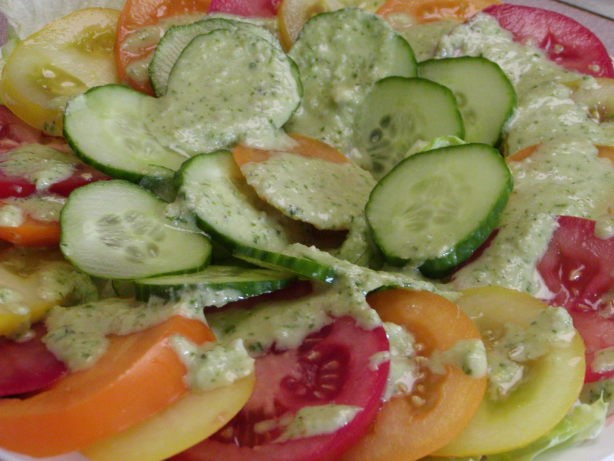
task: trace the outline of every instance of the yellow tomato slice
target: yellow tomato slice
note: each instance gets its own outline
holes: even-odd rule
[[[206,391],[193,391],[153,417],[121,433],[82,450],[83,454],[92,461],[155,461],[172,456],[203,440],[226,424],[243,406],[251,395],[255,378],[253,374],[228,386]]]
[[[63,303],[72,295],[77,284],[82,284],[86,276],[79,274],[70,264],[66,262],[58,251],[36,250],[5,251],[1,256],[0,269],[0,336],[5,336],[17,334],[28,329],[31,324],[41,319],[52,306]]]
[[[501,399],[485,398],[471,422],[450,444],[435,453],[439,456],[464,456],[485,455],[505,452],[527,445],[551,430],[566,414],[577,399],[584,380],[584,346],[580,336],[577,332],[571,342],[565,347],[551,347],[547,354],[529,363],[528,370],[520,384],[506,397]],[[515,324],[524,329],[547,307],[538,300],[524,293],[497,287],[483,287],[467,290],[457,302],[476,324],[482,333],[487,349],[492,345],[506,324]]]
[[[69,98],[86,90],[91,87],[117,81],[113,52],[116,28],[119,12],[112,9],[91,8],[76,11],[49,24],[17,45],[6,61],[0,86],[0,95],[4,104],[14,113],[30,125],[51,135],[58,136],[62,134],[62,122],[64,106]]]

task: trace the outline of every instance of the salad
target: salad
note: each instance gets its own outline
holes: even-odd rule
[[[614,374],[614,237],[611,201],[614,190],[613,64],[597,36],[572,19],[546,10],[486,0],[254,1],[200,0],[58,0],[32,3],[0,0],[5,32],[0,83],[0,459],[175,460],[524,460],[575,457],[573,448],[596,438],[598,447],[587,455],[607,460],[614,452],[609,425]]]

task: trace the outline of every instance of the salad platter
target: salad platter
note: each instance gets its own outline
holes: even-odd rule
[[[572,461],[614,461],[614,328],[614,230],[611,202],[614,191],[614,72],[611,21],[552,1],[444,0],[39,0],[0,0],[0,461],[290,461]]]

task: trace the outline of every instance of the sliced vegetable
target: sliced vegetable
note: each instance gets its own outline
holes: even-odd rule
[[[115,35],[118,13],[115,9],[90,8],[76,11],[66,16],[48,24],[44,28],[17,44],[7,60],[0,85],[0,95],[4,104],[23,120],[34,127],[54,136],[61,136],[63,111],[67,100],[91,87],[117,81],[117,77],[113,60],[113,42]]]
[[[73,189],[97,180],[108,178],[96,170],[80,162],[71,154],[40,144],[26,144],[0,155],[0,198],[13,197],[24,197],[36,193],[43,194],[48,193],[68,196]]]
[[[463,22],[490,5],[500,3],[500,0],[413,0],[409,1],[405,0],[388,0],[377,10],[377,14],[382,16],[392,24],[399,23],[404,25],[409,24],[416,24],[447,20],[454,20],[459,22]]]
[[[342,154],[326,144],[304,137],[295,137],[297,144],[289,149],[272,150],[268,152],[244,147],[234,148],[233,156],[247,182],[251,186],[261,199],[289,218],[310,224],[321,230],[342,230],[349,229],[355,219],[362,215],[368,196],[375,184],[372,176],[363,169],[352,163]]]
[[[603,77],[614,78],[614,68],[607,49],[595,34],[574,19],[553,11],[528,6],[507,4],[500,4],[488,7],[484,11],[497,19],[502,27],[511,32],[515,40],[522,43],[529,43],[543,50],[551,60],[568,69],[597,77]]]
[[[581,338],[577,333],[570,337],[569,333],[574,331],[570,319],[552,312],[552,321],[548,320],[547,307],[541,302],[527,294],[498,287],[482,287],[465,291],[457,303],[476,324],[482,335],[488,352],[490,386],[498,382],[502,386],[496,394],[490,390],[474,417],[459,435],[450,444],[434,453],[439,456],[465,456],[488,455],[517,449],[537,440],[555,427],[564,417],[577,399],[582,386],[584,374],[584,348]]]
[[[212,0],[208,9],[208,13],[225,13],[239,16],[252,17],[273,17],[276,15],[280,0]]]
[[[81,450],[82,454],[92,461],[160,461],[178,453],[198,443],[217,431],[241,409],[251,394],[254,386],[254,376],[252,375],[227,386],[204,391],[193,391],[189,392],[172,404],[147,420],[113,436]]]
[[[99,277],[115,279],[133,279],[165,274],[188,272],[200,269],[208,263],[211,253],[211,245],[206,237],[189,229],[175,225],[165,214],[167,204],[149,192],[133,184],[120,180],[110,180],[91,184],[78,189],[70,196],[62,212],[61,219],[62,230],[61,249],[66,258],[86,273]]]
[[[379,182],[372,192],[365,211],[375,242],[390,262],[399,263],[410,260],[420,265],[420,270],[428,276],[441,277],[470,256],[484,241],[495,227],[501,212],[506,203],[512,187],[511,175],[498,151],[486,144],[464,144],[418,153],[404,160]]]
[[[419,370],[423,377],[417,380],[411,393],[405,396],[394,397],[383,405],[368,433],[349,450],[341,461],[408,461],[418,459],[442,447],[454,438],[467,424],[479,407],[486,389],[486,377],[470,376],[457,365],[451,363],[446,365],[445,374],[436,374],[423,366]],[[459,342],[480,339],[479,333],[471,320],[453,303],[437,295],[423,291],[412,291],[401,289],[394,289],[371,293],[367,300],[385,322],[392,322],[405,328],[414,336],[416,343],[421,345],[420,355],[429,356],[435,351],[442,352],[458,346]]]
[[[41,220],[28,216],[27,201],[38,200],[37,198],[24,198],[19,202],[11,201],[9,204],[0,202],[0,209],[5,208],[8,206],[16,208],[18,214],[22,215],[19,225],[13,226],[0,226],[0,240],[12,243],[16,245],[37,247],[40,246],[56,246],[60,240],[60,226],[57,217],[50,220]],[[20,205],[26,205],[26,210],[21,210]]]
[[[298,39],[290,51],[290,55],[299,68],[304,94],[301,105],[290,121],[288,129],[324,141],[346,154],[350,152],[353,123],[357,109],[365,95],[376,81],[388,76],[395,75],[410,77],[416,74],[416,63],[411,47],[382,20],[371,14],[358,9],[349,8],[314,16],[305,24]]]
[[[283,271],[287,271],[318,280],[331,281],[333,272],[330,267],[308,259],[292,256],[283,252],[287,245],[300,240],[301,232],[296,230],[296,225],[279,213],[262,202],[245,181],[230,152],[218,151],[197,156],[187,161],[177,175],[180,186],[179,194],[187,207],[195,214],[198,225],[215,240],[230,250],[234,256],[262,267]]]
[[[235,19],[231,20],[219,17],[209,17],[199,21],[188,24],[174,26],[169,28],[156,47],[149,65],[149,73],[151,84],[157,97],[167,93],[169,77],[176,62],[187,45],[198,35],[209,33],[218,29],[235,31],[240,30],[253,33],[268,41],[274,45],[279,46],[276,38],[268,30],[248,22]]]
[[[48,137],[41,132],[26,124],[12,113],[6,106],[0,104],[0,153],[7,152],[16,148],[23,144],[46,143],[53,141],[60,142],[57,139]]]
[[[38,324],[32,331],[32,336],[19,341],[0,337],[0,379],[0,398],[40,391],[50,386],[67,373],[66,366],[53,355],[46,347],[40,338],[46,333],[43,324]]]
[[[337,460],[367,429],[377,412],[388,372],[388,361],[373,367],[372,356],[388,349],[385,331],[380,327],[364,331],[351,317],[341,317],[322,329],[307,336],[299,348],[286,350],[271,350],[256,358],[256,385],[252,395],[243,409],[223,428],[207,440],[173,458],[173,461],[200,461],[218,459],[233,461],[308,461],[312,460],[327,461]],[[344,408],[357,410],[341,425],[325,418],[322,423],[332,428],[311,435],[299,426],[297,433],[284,437],[290,421],[311,408],[317,413]]]
[[[353,144],[367,160],[370,172],[379,180],[406,157],[412,146],[419,141],[429,142],[438,137],[453,136],[463,138],[465,131],[462,117],[454,95],[447,87],[425,79],[416,78],[388,77],[377,82],[358,107],[353,128]]]
[[[557,220],[558,225],[544,254],[537,264],[537,269],[550,294],[543,300],[550,304],[567,308],[574,320],[574,324],[584,339],[586,346],[586,381],[590,382],[605,378],[614,378],[614,369],[601,369],[595,359],[600,350],[614,347],[614,317],[612,313],[612,301],[614,282],[614,237],[600,238],[595,235],[595,221],[577,217],[561,216]]]
[[[184,381],[185,367],[169,344],[168,337],[179,334],[198,344],[214,339],[209,329],[200,321],[174,316],[163,323],[144,331],[126,336],[112,338],[106,353],[92,368],[70,374],[49,389],[23,399],[0,399],[0,445],[6,449],[33,456],[45,457],[81,449],[97,441],[118,433],[146,419],[167,406],[186,392],[186,385]]]
[[[120,81],[125,82],[137,90],[153,94],[150,84],[147,70],[153,51],[166,30],[173,25],[193,22],[203,17],[209,6],[211,0],[126,0],[119,17],[115,47],[115,58]]]
[[[294,277],[286,273],[263,269],[229,266],[210,265],[200,272],[182,275],[154,277],[135,281],[136,298],[145,299],[155,296],[173,300],[188,300],[193,305],[204,307],[214,305],[219,307],[231,301],[235,301],[275,291],[284,287],[293,281]]]
[[[502,127],[511,114],[516,104],[516,94],[514,88],[508,78],[497,64],[482,57],[469,57],[433,59],[419,63],[418,73],[420,77],[432,80],[452,90],[463,119],[465,131],[464,139],[468,142],[479,142],[493,145],[500,140]]]

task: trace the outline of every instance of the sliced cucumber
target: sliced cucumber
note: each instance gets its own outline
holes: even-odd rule
[[[470,256],[493,230],[512,190],[512,178],[508,168],[498,151],[487,144],[464,144],[419,153],[404,160],[382,179],[374,189],[365,210],[366,216],[375,241],[388,261],[397,264],[409,261],[420,265],[420,269],[426,276],[441,277]]]
[[[356,148],[370,160],[370,170],[377,179],[381,178],[406,156],[411,147],[418,141],[427,142],[437,137],[450,136],[464,137],[464,129],[462,119],[453,94],[449,89],[437,83],[425,79],[414,78],[390,77],[378,81],[359,107],[353,131],[353,141]]]
[[[299,105],[301,97],[301,87],[296,66],[281,49],[258,35],[241,30],[228,30],[218,29],[207,34],[199,35],[186,46],[172,68],[166,94],[158,99],[157,112],[148,112],[146,124],[161,144],[190,156],[227,147],[240,140],[247,144],[260,146],[280,135],[280,129],[288,120]]]
[[[195,273],[179,275],[164,276],[135,280],[136,298],[146,300],[152,296],[156,296],[174,301],[183,300],[202,307],[215,305],[219,307],[229,302],[256,296],[283,288],[293,281],[295,277],[287,273],[272,270],[230,266],[216,266],[210,265],[203,270]]]
[[[351,150],[352,125],[358,105],[376,81],[391,75],[412,76],[416,75],[416,63],[410,45],[379,17],[359,9],[349,8],[315,15],[305,24],[297,40],[290,51],[290,55],[298,65],[304,89],[304,95],[301,105],[290,121],[289,129],[325,141],[348,155]]]
[[[323,270],[321,265],[307,259],[281,254],[287,245],[297,240],[292,232],[294,223],[258,198],[254,191],[247,185],[230,152],[219,151],[211,153],[199,155],[186,162],[177,175],[180,184],[179,195],[186,205],[196,216],[198,225],[214,239],[233,252],[233,256],[264,267],[296,273],[303,276],[320,280]],[[326,274],[331,270],[326,266]],[[323,277],[328,280],[328,276]]]
[[[176,171],[184,161],[186,157],[156,142],[150,130],[144,122],[144,114],[153,110],[152,105],[156,101],[144,94],[120,85],[108,85],[94,88],[70,100],[66,108],[64,122],[64,135],[71,147],[83,161],[114,177],[138,182],[149,176],[165,176],[169,170]]]
[[[513,86],[505,74],[497,64],[482,57],[468,57],[463,57],[428,60],[420,63],[418,69],[419,76],[437,82],[451,89],[454,94],[465,125],[465,141],[493,144],[498,142],[504,124],[511,114],[516,104],[516,94]]]
[[[232,254],[238,258],[255,265],[265,268],[280,271],[289,271],[302,277],[331,284],[336,278],[336,273],[332,267],[307,258],[293,256],[277,252],[269,251],[253,247],[237,246]]]
[[[82,270],[93,276],[114,279],[134,279],[164,274],[188,272],[200,269],[208,263],[211,253],[211,243],[201,234],[174,227],[165,216],[166,203],[139,186],[122,180],[96,182],[77,189],[71,194],[61,213],[61,226],[62,230],[60,247],[65,257]]]
[[[212,17],[189,24],[174,26],[168,29],[156,47],[152,60],[149,66],[149,74],[151,83],[156,95],[161,96],[166,94],[169,76],[174,65],[184,49],[196,36],[220,29],[233,31],[242,30],[250,32],[260,36],[275,46],[280,46],[276,39],[268,30],[251,23],[238,19],[231,19],[216,17]]]

